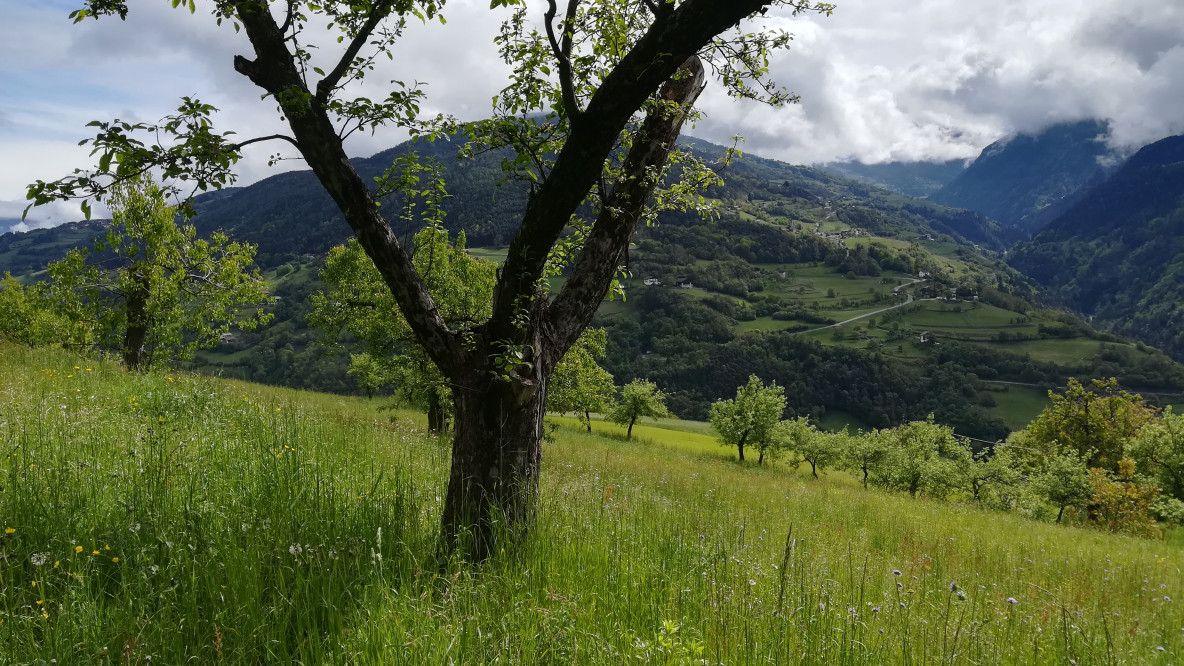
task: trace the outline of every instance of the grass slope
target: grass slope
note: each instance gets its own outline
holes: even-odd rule
[[[372,402],[179,375],[128,376],[112,365],[88,362],[60,351],[29,351],[5,345],[0,354],[0,662],[203,663],[745,663],[1178,663],[1184,656],[1180,546],[1024,521],[1014,516],[869,491],[775,466],[744,466],[725,460],[704,434],[662,430],[665,446],[586,433],[562,420],[545,446],[540,509],[534,531],[520,545],[471,570],[436,559],[435,539],[448,459],[448,445],[421,433],[418,414],[380,412]]]

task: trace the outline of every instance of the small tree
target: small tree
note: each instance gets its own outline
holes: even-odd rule
[[[948,481],[952,487],[967,492],[975,502],[981,502],[993,495],[997,498],[1001,496],[1006,497],[1006,489],[1016,486],[1022,482],[1021,474],[1012,455],[1006,450],[995,450],[994,452],[984,451],[977,454],[955,456]],[[969,447],[965,452],[970,453]],[[997,491],[992,494],[991,490]]]
[[[794,421],[796,433],[790,445],[803,460],[811,465],[811,472],[814,477],[818,479],[818,472],[824,468],[833,467],[841,462],[844,451],[844,444],[849,437],[845,430],[840,433],[828,433],[819,431],[809,424],[805,418],[799,418]]]
[[[1092,487],[1089,471],[1085,461],[1087,457],[1070,450],[1046,458],[1039,471],[1031,477],[1029,487],[1034,494],[1058,509],[1056,522],[1060,523],[1066,508],[1072,507],[1082,509],[1086,507],[1092,494]]]
[[[1127,448],[1128,455],[1135,460],[1139,472],[1155,480],[1163,493],[1178,500],[1184,500],[1184,416],[1175,414],[1169,405],[1162,416],[1141,429],[1136,437],[1129,441]]]
[[[837,439],[842,452],[840,464],[842,468],[860,474],[863,486],[867,489],[869,477],[873,471],[878,469],[887,457],[887,451],[886,440],[882,437],[879,431],[873,431],[869,433],[859,433],[851,435],[845,429]]]
[[[99,345],[120,348],[126,368],[136,371],[169,357],[188,359],[198,347],[213,347],[232,324],[249,330],[271,319],[271,314],[257,308],[249,317],[239,319],[246,309],[265,300],[266,282],[256,269],[251,269],[256,247],[232,242],[223,233],[215,233],[208,239],[198,239],[193,225],[177,226],[175,209],[167,203],[164,193],[145,176],[125,180],[114,187],[108,201],[114,219],[105,237],[92,249],[72,249],[65,258],[48,265],[56,307],[73,320],[92,327]]]
[[[627,427],[627,438],[631,438],[632,429],[637,420],[642,417],[658,418],[668,416],[669,413],[665,405],[665,394],[660,391],[655,383],[644,380],[635,380],[622,388],[621,398],[609,415],[611,421],[620,425]]]
[[[6,339],[31,347],[54,344],[70,347],[89,346],[92,341],[93,333],[89,325],[78,325],[75,321],[58,311],[47,284],[38,282],[25,287],[7,272],[0,282],[0,339]]]
[[[733,400],[718,401],[711,406],[709,421],[720,437],[721,445],[737,447],[739,460],[744,462],[746,446],[756,447],[759,452],[758,464],[762,464],[766,455],[776,444],[775,432],[786,405],[783,388],[774,383],[766,387],[757,375],[751,375],[746,385],[738,387],[736,396]]]
[[[1088,466],[1117,471],[1117,462],[1124,456],[1125,445],[1143,426],[1154,418],[1155,410],[1143,404],[1142,397],[1119,389],[1115,379],[1093,381],[1092,387],[1087,388],[1075,379],[1070,379],[1064,395],[1049,393],[1052,402],[1026,429],[1026,441],[1046,455],[1055,455],[1067,447],[1081,454],[1089,453]]]
[[[368,353],[350,354],[350,367],[346,372],[354,378],[366,393],[367,398],[372,398],[379,388],[390,382],[390,377],[381,363]]]
[[[883,465],[876,475],[877,480],[886,487],[909,492],[915,498],[922,489],[937,490],[947,488],[951,484],[952,467],[957,461],[970,455],[969,450],[954,438],[952,428],[935,424],[932,415],[925,421],[914,421],[890,430],[880,431],[879,436],[883,438],[887,452]]]
[[[1135,462],[1127,457],[1118,461],[1118,473],[1112,474],[1098,468],[1092,468],[1089,473],[1092,490],[1088,508],[1091,522],[1110,531],[1154,538],[1162,537],[1162,532],[1149,513],[1158,496],[1158,489],[1155,485],[1141,484],[1135,477]]]
[[[590,433],[590,412],[606,413],[611,409],[614,403],[616,389],[612,375],[598,364],[598,359],[604,358],[607,336],[604,329],[587,329],[556,366],[548,391],[548,410],[561,413],[574,412]]]
[[[444,377],[419,344],[380,274],[357,240],[351,239],[347,244],[330,249],[321,278],[329,291],[312,295],[313,311],[309,316],[310,323],[324,332],[324,338],[334,346],[345,331],[358,341],[372,366],[369,373],[378,384],[393,383],[400,399],[427,411],[429,429],[435,432],[443,431],[449,417],[450,389]],[[413,261],[444,320],[454,326],[488,316],[496,274],[496,264],[468,255],[463,232],[453,241],[440,224],[439,203],[445,195],[432,187],[415,193],[428,201],[423,207],[436,223],[421,230],[413,239]],[[417,173],[417,167],[411,166],[405,173]]]

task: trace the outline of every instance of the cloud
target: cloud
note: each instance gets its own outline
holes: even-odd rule
[[[1160,0],[997,0],[988,3],[947,0],[843,0],[832,17],[773,15],[766,21],[796,34],[790,51],[777,55],[771,63],[773,77],[801,95],[802,103],[778,110],[728,99],[714,84],[701,99],[706,115],[692,133],[722,143],[735,133],[748,136],[747,151],[794,162],[970,159],[989,143],[1016,131],[1034,131],[1053,123],[1088,118],[1110,119],[1114,147],[1132,146],[1183,130],[1179,110],[1184,102],[1184,5]],[[71,26],[65,16],[77,3],[70,0],[9,0],[0,27],[0,199],[19,200],[28,181],[57,178],[88,161],[74,145],[87,134],[83,124],[93,119],[157,120],[173,110],[182,95],[195,95],[221,109],[216,123],[244,138],[286,131],[272,103],[232,67],[233,55],[251,53],[246,38],[198,11],[197,17],[163,2],[135,3],[125,23],[112,18]],[[425,110],[474,119],[488,113],[492,96],[507,82],[507,70],[492,43],[501,15],[476,0],[450,0],[447,25],[411,23],[390,60],[380,59],[357,93],[384,97],[392,80],[426,82]],[[270,154],[293,154],[283,143],[255,145],[238,167],[242,185],[284,169],[304,168],[298,159],[267,167]],[[346,148],[354,155],[369,155],[406,138],[399,130],[351,136]]]

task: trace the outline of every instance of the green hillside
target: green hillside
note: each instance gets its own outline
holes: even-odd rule
[[[437,558],[436,538],[448,457],[448,445],[422,433],[423,415],[376,410],[378,402],[270,388],[185,374],[127,375],[118,367],[51,350],[32,351],[0,345],[0,437],[5,453],[0,465],[0,655],[15,663],[239,663],[477,664],[500,663],[846,663],[1174,663],[1184,654],[1180,538],[1152,541],[1035,522],[1013,515],[864,489],[838,472],[817,479],[782,465],[741,465],[702,435],[647,427],[634,443],[600,427],[589,436],[562,419],[544,449],[540,509],[530,537],[473,569]]]
[[[1184,233],[1184,137],[1176,135],[1142,148],[1109,180],[1086,193],[1079,202],[1026,243],[1018,245],[1009,256],[1009,262],[1046,287],[1052,296],[1068,306],[1092,316],[1097,325],[1160,347],[1178,359],[1184,358]]]

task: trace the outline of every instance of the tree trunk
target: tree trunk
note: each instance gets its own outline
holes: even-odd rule
[[[765,450],[762,446],[759,450],[758,461],[758,465],[763,465],[763,461],[765,456]]]
[[[638,417],[632,416],[630,420],[627,430],[627,439],[631,439],[632,429]]]
[[[443,545],[451,552],[461,552],[475,562],[494,554],[495,545],[518,539],[532,524],[536,505],[546,400],[546,379],[549,371],[540,374],[543,379],[531,384],[479,375],[473,384],[454,388],[455,413],[451,472],[442,518]]]
[[[743,462],[745,460],[744,453],[744,444],[743,440],[738,442],[738,451],[739,461]]]
[[[585,410],[584,413],[585,418],[584,419],[584,424],[588,433],[591,433],[592,431],[590,423],[590,414],[588,410]]]
[[[868,486],[869,469],[866,463],[862,467],[863,476],[862,480],[863,486],[866,489]]]
[[[445,413],[437,392],[433,390],[429,393],[427,415],[428,423],[428,428],[430,432],[439,434],[445,431],[446,427],[446,418]]]
[[[812,470],[812,475],[816,480],[818,477],[816,466],[816,461],[812,460],[807,461],[810,462]]]
[[[140,266],[134,266],[132,270],[130,291],[125,295],[126,325],[123,342],[122,356],[127,370],[138,371],[143,367],[146,356],[146,341],[149,330],[148,302],[149,298],[149,278]]]
[[[1064,512],[1066,507],[1062,504],[1059,511],[1055,522],[1058,523],[1061,521]]]

